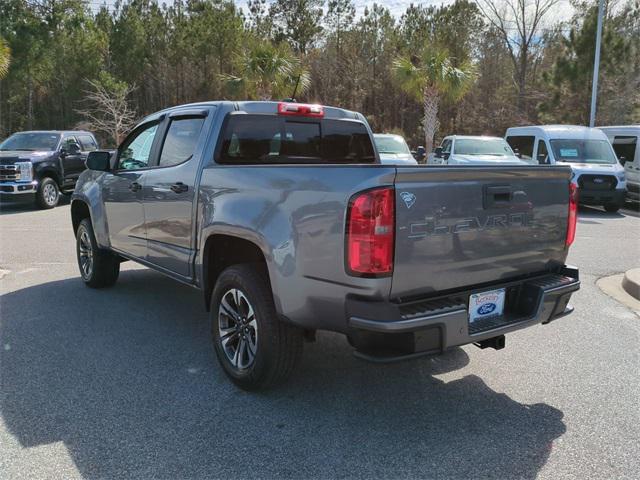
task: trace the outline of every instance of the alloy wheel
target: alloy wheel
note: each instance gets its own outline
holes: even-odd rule
[[[83,229],[80,234],[78,243],[80,267],[81,267],[84,278],[90,278],[92,272],[93,266],[93,250],[89,235],[87,231]]]
[[[43,197],[48,206],[55,205],[57,199],[58,193],[56,187],[52,183],[48,183],[43,186]]]
[[[226,291],[221,298],[218,315],[218,330],[221,346],[227,358],[234,367],[240,370],[245,370],[253,364],[257,351],[258,343],[258,326],[253,307],[246,296],[241,290],[233,288]]]

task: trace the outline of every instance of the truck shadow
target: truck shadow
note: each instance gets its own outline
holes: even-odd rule
[[[353,358],[345,340],[334,334],[320,334],[316,343],[307,345],[301,368],[286,386],[259,395],[242,392],[231,385],[219,370],[210,345],[207,318],[200,293],[147,270],[126,270],[114,289],[97,291],[85,288],[77,278],[42,284],[8,293],[2,297],[0,331],[0,413],[9,432],[26,448],[63,441],[82,477],[206,478],[429,477],[464,478],[476,477],[535,478],[549,456],[553,441],[565,432],[562,412],[546,404],[525,405],[491,389],[477,376],[463,374],[469,359],[464,350],[458,348],[441,357],[382,366],[368,364]],[[445,382],[434,376],[457,370],[461,378]]]
[[[18,195],[14,197],[7,195],[0,197],[0,215],[13,214],[17,213],[38,211],[38,208],[35,204],[35,199],[34,195]],[[70,204],[71,196],[66,194],[61,194],[57,207]]]

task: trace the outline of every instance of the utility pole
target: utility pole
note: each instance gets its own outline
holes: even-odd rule
[[[602,28],[604,5],[604,0],[599,0],[596,42],[594,64],[592,86],[592,88],[590,118],[589,126],[593,128],[595,125],[596,110],[597,98],[598,82],[600,58],[601,44]]]

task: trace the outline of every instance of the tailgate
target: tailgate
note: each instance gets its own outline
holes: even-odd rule
[[[391,297],[399,298],[479,285],[544,271],[564,263],[566,255],[565,240],[567,224],[570,169],[562,167],[537,166],[527,167],[436,167],[398,168],[395,184],[396,198],[396,234],[394,268]]]

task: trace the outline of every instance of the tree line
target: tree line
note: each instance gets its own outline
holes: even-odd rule
[[[171,105],[213,99],[281,99],[295,94],[297,100],[339,106],[363,112],[375,131],[402,133],[414,147],[451,133],[502,135],[508,126],[543,123],[588,123],[598,2],[572,0],[573,17],[562,22],[553,18],[561,6],[558,0],[459,0],[444,6],[411,5],[396,17],[382,2],[366,8],[358,16],[351,0],[252,0],[242,8],[228,0],[176,0],[168,5],[152,0],[120,0],[113,5],[96,7],[96,0],[3,0],[0,4],[0,138],[23,129],[93,128],[107,146],[113,146],[137,118]],[[640,4],[637,0],[607,1],[603,33],[597,123],[602,124],[640,123]]]

